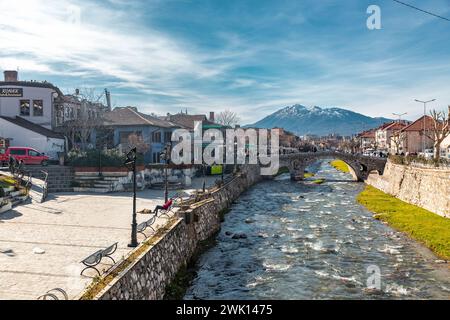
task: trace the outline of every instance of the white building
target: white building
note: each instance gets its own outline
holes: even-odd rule
[[[10,139],[10,146],[32,147],[44,153],[53,159],[57,159],[57,153],[65,150],[66,145],[64,136],[53,131],[56,126],[56,111],[62,99],[63,95],[59,89],[50,83],[46,82],[26,81],[19,81],[17,71],[4,71],[4,81],[0,81],[0,136],[4,138]]]
[[[0,116],[0,136],[8,139],[11,147],[31,147],[41,152],[50,157],[51,160],[58,160],[58,152],[65,152],[66,142],[64,136],[39,125],[33,123],[20,117],[13,118]]]
[[[441,144],[441,156],[446,158],[450,160],[450,135],[448,136],[447,136]]]
[[[55,128],[56,111],[55,104],[61,99],[63,95],[59,89],[50,83],[46,82],[26,81],[19,81],[17,71],[4,71],[4,81],[0,81],[0,116],[4,116],[12,118],[18,116],[22,118],[51,130]]]

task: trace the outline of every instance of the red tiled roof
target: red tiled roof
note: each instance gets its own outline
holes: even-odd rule
[[[424,122],[425,122],[425,127],[426,130],[430,130],[434,128],[434,122],[432,117],[427,115],[428,116],[423,116],[401,130],[404,131],[423,131],[424,129]],[[424,117],[426,117],[425,121],[424,120]]]
[[[401,122],[394,122],[384,128],[384,130],[400,130],[408,126],[408,124]]]
[[[377,130],[373,129],[375,130],[370,130],[362,132],[363,133],[358,134],[359,137],[364,138],[375,138],[375,131]]]
[[[171,122],[159,119],[159,118],[138,112],[136,108],[128,107],[123,108],[116,108],[112,111],[108,112],[103,115],[104,125],[108,126],[131,126],[138,125],[136,126],[149,125],[158,127],[169,128],[175,128],[179,126]]]
[[[391,125],[396,122],[391,121],[393,122],[388,122],[383,124],[374,130],[382,130]]]
[[[167,121],[169,121],[185,128],[193,130],[194,128],[194,124],[196,121],[201,122],[205,125],[206,124],[215,124],[215,123],[208,120],[206,116],[207,115],[196,115],[180,114],[176,114],[174,115],[169,115],[165,117],[162,117]]]

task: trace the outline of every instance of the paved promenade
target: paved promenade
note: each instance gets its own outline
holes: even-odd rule
[[[0,299],[34,299],[54,288],[61,288],[68,292],[69,298],[77,296],[92,280],[96,273],[92,270],[87,270],[84,277],[80,275],[83,265],[79,262],[96,251],[118,242],[118,248],[113,257],[117,262],[131,250],[127,246],[130,240],[132,209],[132,198],[130,193],[118,193],[102,195],[96,194],[68,194],[50,195],[49,200],[42,204],[33,204],[23,205],[0,216]],[[138,193],[137,210],[150,209],[164,202],[162,190],[147,190]],[[186,192],[192,192],[194,188],[201,188],[202,179],[194,179],[192,187]],[[157,227],[164,225],[168,218],[160,217],[156,222]],[[138,214],[138,224],[148,219],[148,215]],[[207,186],[211,186],[217,178],[208,176]],[[101,268],[106,269],[112,265],[104,258],[105,264],[101,264]],[[138,242],[144,241],[144,236],[138,233]],[[46,251],[38,255],[36,251]]]

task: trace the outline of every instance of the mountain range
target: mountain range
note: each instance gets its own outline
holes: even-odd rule
[[[378,117],[373,118],[359,113],[337,107],[323,108],[316,106],[312,107],[308,107],[298,104],[286,107],[279,110],[257,122],[244,127],[248,127],[265,128],[270,129],[276,127],[283,128],[300,136],[307,135],[317,135],[322,136],[330,134],[337,134],[345,136],[349,136],[365,130],[371,129],[391,120],[386,118]]]

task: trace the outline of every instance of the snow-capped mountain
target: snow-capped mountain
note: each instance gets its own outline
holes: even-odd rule
[[[390,120],[385,118],[374,118],[344,109],[335,107],[327,108],[322,108],[317,106],[311,107],[307,107],[297,104],[295,105],[286,107],[276,112],[253,124],[245,126],[247,127],[268,128],[280,127],[299,135],[313,134],[321,136],[331,134],[338,134],[347,136],[376,127]]]

